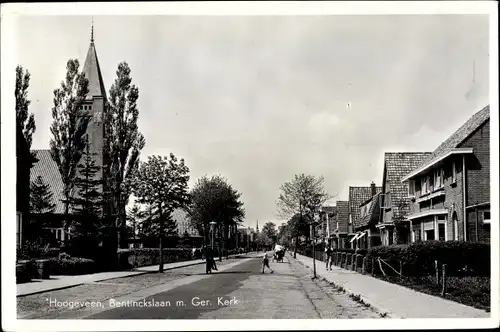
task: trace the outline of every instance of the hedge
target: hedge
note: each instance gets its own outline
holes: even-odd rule
[[[120,249],[118,253],[120,268],[124,269],[128,269],[145,266],[159,264],[160,258],[158,248],[135,248],[131,249]],[[185,261],[194,259],[192,249],[182,248],[165,248],[163,251],[163,263],[167,264],[168,263]]]
[[[62,254],[57,258],[52,258],[49,260],[50,268],[50,275],[78,275],[94,273],[95,271],[95,264],[93,260],[84,258],[74,257],[70,257],[67,255]]]
[[[375,259],[380,258],[399,271],[400,263],[403,263],[403,275],[409,275],[414,277],[431,275],[435,273],[435,261],[438,261],[439,268],[446,263],[446,275],[451,276],[490,276],[490,245],[483,243],[475,243],[460,241],[427,241],[423,242],[418,242],[407,245],[378,246],[368,249],[366,257],[370,266],[373,257]],[[383,271],[391,271],[389,267]]]

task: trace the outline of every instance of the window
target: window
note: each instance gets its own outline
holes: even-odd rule
[[[408,185],[408,196],[410,197],[414,197],[415,195],[415,181],[413,180],[409,180]]]
[[[452,183],[455,183],[457,180],[457,174],[456,165],[454,161],[452,164]]]
[[[425,194],[427,194],[429,192],[429,188],[428,177],[425,177],[421,179],[421,183],[422,195]]]
[[[445,224],[443,223],[439,223],[438,226],[438,237],[439,241],[446,241],[446,235]]]
[[[485,224],[489,224],[490,222],[490,211],[485,211],[483,214],[483,223]]]
[[[443,187],[443,171],[441,168],[434,173],[434,189],[438,189],[442,187]]]
[[[430,241],[430,240],[434,240],[434,231],[433,229],[431,230],[426,230],[425,233],[425,240]]]
[[[390,230],[388,232],[388,245],[392,245],[393,243],[393,232],[394,231]]]

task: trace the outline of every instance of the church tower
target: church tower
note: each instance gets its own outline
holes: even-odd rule
[[[94,30],[92,24],[90,45],[87,53],[82,72],[88,80],[88,93],[84,101],[79,107],[85,111],[90,118],[87,129],[87,133],[90,145],[90,151],[93,155],[95,165],[101,169],[96,178],[102,179],[105,165],[104,154],[104,141],[105,135],[103,114],[105,110],[106,97],[106,93],[99,64],[94,42]]]

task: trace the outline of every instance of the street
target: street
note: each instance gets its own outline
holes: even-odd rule
[[[261,274],[261,256],[253,254],[217,263],[219,270],[210,275],[204,274],[204,265],[198,265],[166,271],[162,274],[153,273],[86,284],[66,289],[17,298],[19,319],[196,319],[288,319],[349,318],[381,318],[376,312],[354,301],[322,280],[312,280],[309,270],[288,255],[283,263],[270,262],[273,274],[268,270]]]

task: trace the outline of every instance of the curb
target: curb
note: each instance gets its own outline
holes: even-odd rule
[[[366,304],[371,308],[383,318],[398,319],[404,319],[398,316],[386,309],[360,294],[356,294],[353,290],[347,288],[343,285],[338,284],[333,281],[328,279],[328,277],[321,275],[317,273],[319,279],[321,279],[336,287],[341,287],[344,291],[345,294],[358,297]],[[295,261],[296,261],[305,267],[311,270],[314,268],[310,267],[303,262],[296,258],[295,257]]]
[[[56,287],[48,289],[36,291],[19,295],[16,295],[16,299],[17,298],[44,293],[54,291],[80,286],[88,283],[92,283],[104,281],[114,279],[119,279],[128,277],[133,276],[137,276],[152,273],[159,273],[159,271],[145,271],[131,270],[131,274],[118,277],[107,277],[100,279],[94,280],[90,282],[84,282],[63,286]],[[175,266],[177,267],[164,268],[164,271],[172,270],[185,267],[203,264],[206,262],[198,262],[196,263],[191,263],[183,265]],[[231,258],[233,257],[229,257],[229,259]],[[222,260],[226,260],[225,258]],[[121,271],[116,271],[119,272]]]

